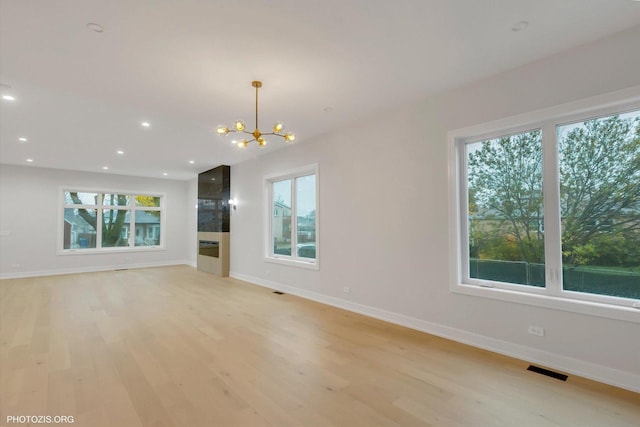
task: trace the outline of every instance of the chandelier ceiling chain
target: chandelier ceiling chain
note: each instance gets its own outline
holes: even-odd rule
[[[292,143],[295,141],[295,135],[291,132],[283,133],[284,129],[284,124],[278,121],[273,127],[273,132],[267,133],[263,133],[259,130],[258,121],[258,91],[262,86],[262,82],[258,81],[253,81],[252,84],[256,91],[255,98],[255,130],[252,132],[247,131],[243,122],[238,120],[234,124],[232,129],[223,125],[218,126],[217,131],[220,136],[225,136],[232,132],[238,132],[250,135],[254,138],[248,140],[244,138],[236,143],[239,148],[245,148],[251,142],[256,141],[259,146],[264,147],[267,143],[263,136],[275,135],[284,138],[285,142]]]

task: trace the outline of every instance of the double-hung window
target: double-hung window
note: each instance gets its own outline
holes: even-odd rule
[[[640,283],[640,102],[631,102],[605,108],[589,108],[578,114],[567,114],[558,110],[515,119],[494,125],[480,126],[450,133],[453,199],[450,206],[456,220],[452,227],[452,291],[623,319],[640,319]]]
[[[267,177],[265,181],[268,205],[267,206],[268,228],[266,248],[267,260],[280,263],[318,269],[319,242],[318,235],[318,169],[316,164],[283,174]]]
[[[63,202],[59,246],[61,253],[90,253],[120,250],[162,248],[162,243],[163,195],[122,192],[88,191],[64,188],[60,191]]]

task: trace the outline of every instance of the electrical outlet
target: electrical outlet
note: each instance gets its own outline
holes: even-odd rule
[[[544,336],[544,328],[540,326],[535,326],[531,325],[528,329],[528,333],[533,335],[540,336],[540,337]]]
[[[343,289],[343,292],[346,293],[351,293],[351,288],[347,286],[346,285]]]

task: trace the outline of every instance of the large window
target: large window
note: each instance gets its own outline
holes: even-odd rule
[[[456,180],[452,186],[458,194],[452,205],[458,219],[453,231],[455,254],[454,290],[485,296],[498,296],[502,299],[524,300],[512,295],[535,295],[536,304],[545,305],[545,298],[566,301],[580,301],[592,306],[640,307],[640,105],[627,105],[571,116],[554,115],[508,131],[508,125],[492,130],[485,126],[477,129],[479,136],[473,136],[474,129],[453,132],[450,138],[453,144],[452,157]]]
[[[317,166],[311,166],[283,175],[267,178],[266,182],[268,195],[269,232],[267,238],[267,258],[273,261],[306,265],[318,266],[318,222],[317,213],[318,209],[317,172]]]
[[[97,252],[118,249],[129,249],[145,247],[158,248],[162,246],[161,237],[163,209],[162,202],[163,197],[158,195],[141,194],[121,192],[81,191],[76,191],[72,189],[62,189],[62,196],[63,202],[60,247],[64,253],[76,253]]]

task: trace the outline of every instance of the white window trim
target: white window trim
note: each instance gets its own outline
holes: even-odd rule
[[[464,255],[468,248],[465,242],[466,218],[462,213],[466,199],[461,191],[461,184],[466,177],[466,168],[462,167],[461,159],[464,153],[464,143],[473,140],[482,140],[483,136],[492,136],[542,127],[543,131],[543,141],[549,137],[548,132],[559,124],[575,122],[587,118],[610,115],[625,110],[640,109],[640,85],[627,89],[512,117],[448,132],[447,140],[448,146],[449,218],[449,228],[450,290],[455,293],[583,314],[636,323],[640,323],[640,304],[629,299],[629,305],[618,305],[625,299],[565,291],[560,289],[561,259],[560,249],[545,244],[545,251],[549,257],[555,260],[554,265],[547,265],[546,272],[547,287],[542,289],[524,289],[522,285],[515,285],[479,280],[464,280],[468,274],[464,268]],[[550,211],[555,216],[559,215],[559,191],[556,185],[558,172],[545,167],[543,179],[543,190],[547,196],[545,200],[545,218],[551,218]],[[545,224],[545,231],[560,236],[560,220],[556,219]],[[552,156],[557,156],[557,150],[545,150],[543,142],[544,165],[551,164]]]
[[[58,190],[58,216],[56,254],[62,256],[110,254],[110,253],[163,251],[165,250],[166,210],[166,194],[162,193],[146,191],[135,191],[119,189],[99,189],[86,187],[70,186],[60,186]],[[152,246],[126,246],[102,248],[102,247],[79,249],[63,249],[64,243],[64,213],[65,207],[71,207],[71,205],[65,205],[65,191],[72,191],[103,194],[123,194],[132,196],[131,203],[135,203],[133,196],[140,195],[156,197],[160,197],[160,207],[146,207],[143,209],[135,209],[135,206],[110,206],[111,209],[116,209],[131,210],[131,228],[135,227],[135,216],[133,213],[137,210],[152,210],[161,212],[160,231],[160,244]],[[74,208],[96,209],[99,211],[105,208],[104,205],[73,205]],[[100,226],[96,232],[96,240],[102,234],[102,230]],[[136,237],[130,233],[130,229],[129,234],[129,239]]]
[[[319,165],[316,163],[278,173],[271,174],[264,177],[265,222],[265,238],[264,257],[267,262],[305,269],[315,270],[319,270],[320,266],[320,223],[319,174]],[[310,175],[315,175],[316,189],[316,259],[292,257],[274,254],[272,249],[273,245],[272,225],[274,210],[272,202],[272,183],[278,181],[300,177]],[[297,219],[293,213],[294,210],[292,206],[292,221],[291,226],[292,230],[297,230]],[[296,196],[292,194],[292,203]]]

